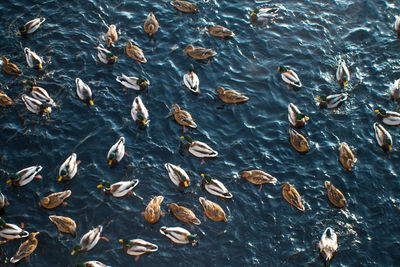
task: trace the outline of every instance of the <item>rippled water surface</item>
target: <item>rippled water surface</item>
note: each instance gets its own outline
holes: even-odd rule
[[[99,260],[111,266],[205,266],[323,266],[316,243],[328,225],[337,231],[339,247],[331,266],[387,266],[399,264],[399,178],[399,127],[387,126],[394,139],[393,151],[385,154],[375,141],[372,124],[378,120],[373,111],[378,106],[397,111],[398,104],[389,100],[387,90],[389,83],[400,77],[399,56],[400,43],[393,29],[394,15],[400,13],[395,1],[268,1],[262,2],[229,0],[196,1],[199,7],[198,14],[181,14],[167,1],[130,1],[122,0],[62,1],[1,1],[0,54],[8,57],[23,70],[24,76],[16,78],[1,73],[2,90],[18,101],[11,107],[1,108],[1,190],[11,203],[2,216],[11,223],[24,222],[27,232],[39,231],[39,244],[28,264],[22,261],[21,266],[72,266],[85,260]],[[194,139],[205,142],[220,152],[218,157],[201,164],[201,160],[178,150],[183,128],[167,115],[174,102],[191,113],[199,128],[188,132]],[[136,92],[124,89],[115,79],[121,72],[133,76],[142,75],[149,78],[152,86],[140,96],[149,110],[151,123],[146,131],[140,130],[132,120],[130,110]],[[46,89],[59,105],[48,121],[26,110],[20,96],[27,91],[22,82],[33,77]],[[305,155],[298,154],[288,142],[287,106],[292,101],[311,118],[302,133],[308,138],[312,149]],[[104,179],[113,183],[133,177],[141,180],[135,192],[144,200],[129,196],[119,199],[104,195],[96,186]],[[120,38],[112,50],[118,57],[116,65],[104,65],[98,61],[94,47],[103,42],[109,24],[116,24]],[[141,238],[159,245],[159,252],[143,255],[136,264],[133,257],[126,255],[117,241],[121,238]],[[173,245],[158,232],[162,225],[183,227],[200,236],[198,246]],[[111,242],[101,240],[91,251],[71,256],[70,252],[83,234],[98,224],[104,225],[103,233]],[[36,164],[43,165],[42,180],[36,179],[26,186],[18,188],[6,185],[7,174]],[[208,173],[223,182],[235,197],[224,202],[201,189],[201,173]],[[164,168],[166,162],[181,165],[189,174],[193,183],[184,193],[171,183]],[[165,203],[176,202],[192,209],[203,223],[199,226],[192,227],[175,219],[167,210]],[[198,200],[202,195],[221,205],[228,216],[228,223],[204,221],[202,208]],[[259,193],[258,186],[240,180],[240,171],[260,168],[280,180],[276,185],[265,184]],[[77,177],[68,183],[57,182],[58,167],[73,152],[77,153],[80,163]],[[161,193],[165,198],[162,208],[165,214],[157,224],[149,225],[141,214],[152,197]],[[39,200],[50,193],[69,189],[73,192],[67,204],[50,212],[38,206]],[[218,86],[238,90],[251,98],[246,104],[224,106],[213,91]],[[343,92],[349,92],[349,100],[336,111],[319,109],[315,96]],[[105,161],[108,150],[120,135],[126,137],[126,156],[116,168],[109,168]],[[60,234],[47,217],[53,214],[74,218],[78,225],[77,238]],[[287,89],[276,68],[284,63],[297,72],[304,85],[298,93]],[[181,53],[188,43],[213,49],[218,53],[210,63],[196,61]],[[306,210],[301,212],[289,205],[282,197],[281,190],[284,180],[294,185],[305,203]],[[338,143],[346,141],[354,150],[358,160],[353,171],[349,172],[338,163]],[[249,15],[254,8],[273,5],[280,8],[277,18],[265,23],[249,23]],[[348,204],[345,209],[337,209],[327,200],[324,180],[329,180],[345,194]],[[196,97],[184,89],[181,78],[192,62],[199,77],[201,93]],[[76,98],[74,81],[78,76],[93,89],[95,106],[90,107]],[[26,38],[14,35],[20,25],[40,15],[47,19],[40,30]],[[28,69],[23,52],[23,47],[29,47],[47,60],[43,72]],[[347,61],[352,80],[346,88],[341,88],[334,77],[339,55]],[[126,55],[124,45],[130,39],[144,50],[148,63],[140,65]],[[208,35],[205,26],[218,23],[233,30],[237,37],[225,40]],[[143,23],[151,10],[157,18],[161,27],[152,40],[143,32]],[[11,257],[21,242],[14,241],[2,246],[3,256]]]

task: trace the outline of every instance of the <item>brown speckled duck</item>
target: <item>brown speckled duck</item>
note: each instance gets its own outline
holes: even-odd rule
[[[38,244],[38,240],[34,237],[40,233],[38,232],[34,233],[31,233],[26,241],[22,243],[19,247],[17,251],[14,255],[10,260],[11,263],[16,263],[22,259],[27,257],[34,252]]]
[[[190,57],[197,59],[208,59],[213,56],[217,54],[214,50],[206,48],[200,47],[196,47],[196,48],[191,44],[190,44],[183,50],[184,54],[186,51]]]
[[[40,201],[40,205],[45,208],[48,209],[52,209],[57,207],[62,204],[67,204],[63,201],[71,195],[71,190],[66,190],[66,191],[54,193],[51,194],[46,197],[45,197]]]
[[[305,211],[305,208],[303,204],[300,196],[296,189],[287,182],[285,182],[283,183],[282,194],[284,198],[287,202],[301,211]]]
[[[196,225],[200,225],[201,223],[194,213],[189,209],[185,207],[177,205],[176,203],[170,203],[172,204],[167,204],[167,207],[170,208],[171,211],[174,216],[179,220],[183,222],[190,223],[192,223]]]
[[[177,104],[173,104],[172,107],[174,110],[174,117],[177,123],[183,126],[185,132],[185,126],[187,126],[193,128],[197,128],[197,124],[194,121],[190,113],[180,108],[181,107]]]
[[[241,174],[241,178],[243,178],[252,183],[257,185],[261,185],[260,186],[259,192],[261,189],[263,184],[268,183],[270,183],[275,184],[277,181],[277,179],[271,175],[263,171],[259,170],[252,170],[248,171],[243,171]]]
[[[147,61],[147,60],[144,55],[142,49],[141,49],[137,46],[133,44],[129,41],[127,41],[126,44],[126,52],[128,55],[130,57],[138,62],[142,63],[146,63]]]
[[[345,206],[346,204],[346,200],[344,196],[341,191],[334,186],[332,184],[330,181],[325,181],[325,187],[327,191],[328,198],[332,204],[339,208],[341,208]]]
[[[213,36],[224,38],[232,37],[236,35],[229,29],[220,25],[216,25],[214,26],[209,26],[208,29],[209,33]]]
[[[178,0],[174,1],[169,2],[177,9],[182,12],[187,13],[193,13],[198,11],[198,9],[197,5],[192,3],[188,1],[187,1]]]
[[[3,56],[2,59],[3,62],[2,67],[3,70],[6,74],[15,76],[19,76],[23,74],[21,70],[13,63],[9,62],[7,58]]]
[[[52,221],[56,226],[59,231],[65,233],[70,234],[75,237],[76,235],[76,224],[74,220],[68,217],[52,215],[50,216],[49,217],[50,221]]]
[[[152,12],[150,12],[144,24],[144,31],[150,36],[151,36],[157,32],[159,27],[159,26],[158,22],[156,18]]]
[[[156,196],[151,200],[147,206],[145,211],[143,213],[147,222],[151,223],[155,223],[159,221],[160,215],[164,215],[160,208],[160,206],[165,197],[162,196]]]
[[[212,220],[217,222],[222,221],[226,222],[228,221],[226,217],[225,213],[221,207],[218,204],[206,199],[207,198],[200,197],[199,200],[201,204],[202,205],[206,216]]]
[[[290,142],[295,149],[300,153],[305,153],[310,149],[309,144],[306,138],[302,135],[293,129],[292,128],[289,130],[290,136]]]
[[[234,90],[225,90],[223,87],[219,86],[213,91],[218,93],[221,100],[226,103],[233,103],[235,104],[247,101],[249,98],[246,96]]]
[[[344,167],[349,171],[351,171],[357,161],[352,151],[346,142],[342,142],[339,148],[340,156],[340,161],[343,166]]]

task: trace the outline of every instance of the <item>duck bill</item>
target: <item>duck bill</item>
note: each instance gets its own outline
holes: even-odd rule
[[[184,187],[188,187],[188,182],[186,181],[184,181]]]
[[[374,110],[375,113],[379,113],[379,110]]]
[[[93,101],[91,100],[89,100],[89,105],[92,105],[90,106],[94,105]]]
[[[111,158],[108,162],[108,166],[109,164],[111,167],[112,162]]]
[[[146,125],[146,121],[147,123],[146,119],[144,119],[140,122],[144,125]]]
[[[315,98],[317,99],[315,100],[320,100],[321,98],[321,96],[319,96]]]
[[[251,14],[251,16],[253,16],[257,14],[253,11]]]
[[[309,119],[309,117],[305,116],[304,118],[307,122]]]
[[[392,146],[390,145],[388,146],[389,150],[392,150]]]
[[[71,253],[71,255],[74,255],[76,252],[76,250],[73,250]]]
[[[345,82],[344,80],[343,85],[346,86],[347,84],[346,80]]]
[[[21,34],[20,30],[18,30],[16,34],[19,35]]]
[[[38,66],[39,69],[42,69],[42,63],[39,63]]]
[[[102,188],[103,186],[104,185],[101,184],[97,185],[97,188]]]
[[[58,181],[61,182],[63,178],[63,176],[59,176]]]
[[[11,183],[12,181],[13,180],[9,179],[5,182],[7,183]]]

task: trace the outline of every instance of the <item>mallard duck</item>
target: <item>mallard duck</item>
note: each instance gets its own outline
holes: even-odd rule
[[[29,21],[19,28],[17,35],[21,34],[23,36],[34,32],[38,29],[39,29],[46,19],[42,17],[38,18],[36,18]]]
[[[293,206],[300,210],[301,211],[305,211],[305,208],[303,204],[300,196],[296,189],[287,182],[284,182],[283,184],[282,193],[285,200]]]
[[[220,86],[213,91],[218,93],[221,100],[226,103],[235,103],[233,104],[244,102],[248,100],[249,98],[246,96],[234,90],[224,90],[224,88]]]
[[[395,20],[394,27],[395,31],[399,34],[397,35],[400,36],[400,16],[396,15],[395,16]]]
[[[391,83],[389,89],[389,93],[391,97],[391,99],[396,101],[400,99],[400,89],[399,91],[400,85],[400,79],[398,79]]]
[[[346,142],[342,142],[339,148],[340,154],[340,161],[343,166],[344,167],[349,171],[351,171],[357,161],[357,159],[354,155],[350,148]]]
[[[335,109],[339,107],[347,100],[348,96],[348,94],[346,93],[342,93],[340,94],[336,94],[327,96],[323,95],[324,96],[319,96],[315,99],[320,100],[319,107],[322,108]]]
[[[9,62],[7,58],[3,56],[2,59],[3,63],[2,64],[2,69],[6,74],[16,76],[21,76],[23,74],[21,70],[13,63]]]
[[[108,48],[112,46],[114,46],[115,42],[118,40],[118,35],[116,30],[116,26],[113,24],[111,25],[110,25],[107,32],[105,37],[107,45]]]
[[[291,128],[289,130],[290,138],[290,142],[295,149],[297,151],[300,153],[305,153],[310,149],[309,144],[306,138],[295,130]]]
[[[10,97],[2,91],[0,91],[0,106],[8,106],[12,104],[13,103]]]
[[[66,181],[70,180],[74,178],[77,172],[77,170],[78,164],[76,160],[77,156],[75,153],[72,153],[63,163],[60,167],[59,172],[59,176],[58,181],[62,181],[60,180]]]
[[[98,53],[97,55],[100,61],[105,64],[113,64],[116,62],[117,58],[117,56],[113,55],[112,52],[104,48],[102,44],[98,45],[100,46],[94,47],[97,49]]]
[[[74,220],[68,217],[58,216],[54,215],[50,215],[52,216],[49,216],[50,221],[54,223],[59,231],[64,233],[71,234],[74,238],[76,235],[76,224]]]
[[[76,91],[78,98],[84,102],[88,103],[90,105],[94,105],[92,98],[92,92],[89,86],[85,83],[79,78],[77,78],[75,79],[76,87]]]
[[[197,75],[194,71],[194,66],[191,64],[189,67],[188,71],[184,74],[183,79],[183,81],[188,91],[192,92],[192,93],[196,94],[200,93],[199,84],[199,79]]]
[[[137,91],[143,90],[147,88],[150,83],[148,80],[142,77],[136,78],[138,77],[129,77],[122,73],[121,76],[117,77],[116,80],[121,83],[124,87],[133,89]]]
[[[216,203],[206,199],[207,198],[201,197],[200,196],[199,200],[204,209],[205,215],[212,220],[217,222],[220,221],[228,222],[225,213],[221,207]]]
[[[207,174],[201,174],[201,177],[203,177],[203,180],[202,185],[203,183],[205,189],[211,194],[219,197],[223,199],[229,199],[233,197],[233,196],[227,189],[224,185],[223,183],[216,179],[210,178],[212,177]]]
[[[27,63],[30,68],[41,69],[42,69],[43,65],[43,59],[34,52],[29,49],[30,48],[25,47],[24,50],[24,51],[26,58]]]
[[[142,63],[146,63],[147,61],[143,53],[143,52],[138,46],[134,45],[129,41],[127,41],[126,44],[126,52],[128,55],[130,57],[138,62]]]
[[[192,234],[188,231],[185,229],[181,227],[170,227],[162,226],[160,229],[160,233],[167,237],[173,242],[179,244],[187,244],[192,243],[190,244],[194,245],[197,243],[197,236],[196,234]]]
[[[400,113],[395,112],[391,111],[386,111],[385,109],[381,108],[380,109],[376,109],[375,111],[377,114],[378,118],[382,119],[385,124],[390,125],[400,125]]]
[[[184,54],[186,51],[190,57],[197,59],[208,59],[213,56],[217,54],[214,50],[206,48],[200,47],[196,47],[196,48],[191,44],[190,44],[183,50]]]
[[[319,243],[320,252],[327,264],[329,267],[329,263],[337,249],[338,249],[337,239],[337,235],[336,234],[332,228],[328,227],[324,232]]]
[[[214,26],[209,26],[208,29],[209,33],[213,36],[224,38],[232,37],[236,35],[229,29],[220,25],[216,25]]]
[[[7,223],[6,222],[3,218],[0,217],[0,237],[4,238],[8,240],[18,239],[27,237],[29,234],[28,232],[22,229],[16,225]]]
[[[103,182],[96,187],[99,188],[104,188],[104,191],[114,196],[115,197],[122,197],[126,195],[135,195],[135,194],[132,190],[138,185],[139,181],[138,179],[134,179],[130,181],[122,181],[112,184],[108,182]]]
[[[167,206],[175,217],[179,220],[186,223],[192,223],[196,225],[200,225],[201,223],[200,221],[193,212],[189,209],[183,206],[180,206],[175,203],[170,203],[172,204],[167,204]]]
[[[21,97],[26,107],[29,111],[33,113],[42,115],[44,117],[51,113],[52,109],[48,105],[48,104],[42,102],[34,98],[30,97],[25,94],[23,94],[22,97]]]
[[[29,257],[29,255],[33,253],[36,248],[38,244],[38,239],[37,241],[36,236],[40,233],[38,232],[34,233],[31,233],[26,241],[23,242],[19,247],[17,251],[14,255],[10,260],[11,263],[16,263],[22,259],[28,257]]]
[[[287,84],[288,89],[290,89],[290,86],[296,91],[300,89],[302,86],[302,84],[296,73],[297,72],[295,72],[287,67],[282,65],[283,66],[278,67],[278,71],[281,73],[281,77]]]
[[[213,158],[217,156],[218,154],[219,153],[211,148],[211,147],[204,143],[199,141],[193,141],[190,136],[185,135],[187,136],[182,136],[179,138],[184,139],[188,142],[189,146],[189,148],[188,149],[190,153],[196,157],[202,158],[204,161],[204,158]]]
[[[388,150],[392,150],[392,146],[393,142],[392,137],[388,131],[380,124],[378,123],[374,123],[375,136],[377,141],[379,145],[383,150],[383,151],[387,152]]]
[[[53,209],[64,203],[67,204],[63,201],[71,195],[71,190],[67,190],[61,192],[53,193],[45,197],[40,201],[40,205],[45,208],[48,209]]]
[[[278,15],[277,13],[279,9],[280,8],[274,7],[270,7],[272,8],[257,8],[251,13],[250,17],[252,21],[266,21],[274,18]]]
[[[112,266],[108,266],[101,262],[97,261],[85,261],[87,262],[79,263],[75,266],[78,267],[110,267]]]
[[[185,132],[185,126],[187,126],[193,128],[197,128],[197,125],[192,118],[191,114],[188,112],[184,110],[182,110],[178,104],[173,104],[172,107],[174,110],[174,117],[177,123],[183,126]]]
[[[7,182],[8,183],[13,182],[11,183],[15,186],[23,186],[27,184],[33,180],[35,178],[42,178],[38,173],[42,170],[42,166],[38,165],[36,166],[32,166],[21,170],[16,173],[11,175]]]
[[[71,253],[71,255],[73,255],[77,252],[82,252],[91,250],[98,242],[100,239],[104,239],[108,241],[108,239],[100,236],[103,228],[100,224],[95,228],[94,228],[88,232],[81,238],[80,243],[76,245]]]
[[[169,2],[177,9],[182,12],[187,13],[193,13],[198,11],[198,9],[197,5],[192,3],[188,1],[187,1],[178,0],[174,1]]]
[[[277,180],[276,178],[269,174],[263,171],[259,170],[252,170],[248,171],[243,171],[241,174],[241,178],[243,178],[252,183],[258,185],[260,185],[260,187],[259,191],[261,191],[262,187],[263,184],[268,183],[276,184]]]
[[[152,12],[150,12],[145,22],[144,23],[144,31],[150,36],[151,36],[158,31],[159,26],[158,22],[156,18]]]
[[[31,91],[30,92],[33,97],[34,98],[38,100],[48,106],[55,107],[57,106],[55,102],[49,95],[47,91],[43,88],[36,86],[36,81],[34,80],[32,81],[27,81],[29,82],[24,81],[24,83],[27,83],[31,88],[30,87]]]
[[[163,213],[160,208],[160,206],[165,197],[162,196],[155,196],[149,203],[143,213],[147,222],[155,224],[153,223],[155,223],[159,221],[160,215],[163,215]]]
[[[341,85],[346,86],[347,84],[350,80],[350,74],[347,66],[344,60],[339,56],[338,65],[338,67],[336,73],[336,79]]]
[[[140,96],[137,96],[134,100],[132,104],[131,115],[134,121],[143,125],[144,126],[148,125],[149,120],[148,119],[149,116],[147,108],[146,108],[141,99]]]
[[[334,186],[332,184],[330,181],[325,181],[325,187],[327,191],[328,198],[332,204],[339,208],[341,208],[345,206],[346,204],[346,200],[344,196],[341,191]]]
[[[124,244],[123,245],[123,250],[129,255],[136,256],[135,261],[138,261],[139,257],[144,254],[146,253],[150,253],[158,251],[158,246],[156,245],[141,239],[134,239],[130,240],[126,239],[120,239],[119,242]]]
[[[174,184],[179,187],[180,186],[188,187],[189,183],[190,185],[190,180],[188,175],[185,170],[184,170],[180,167],[172,164],[170,163],[165,163],[165,165],[164,165],[168,173],[169,177]]]
[[[6,196],[1,192],[0,193],[0,209],[2,209],[9,205],[9,203]]]
[[[124,142],[125,144],[125,139],[124,137],[120,137],[118,141],[112,146],[108,152],[107,157],[107,159],[108,165],[112,166],[111,165],[119,163],[121,161],[125,154],[125,147]]]
[[[297,128],[300,129],[304,127],[307,120],[309,120],[309,117],[305,116],[298,108],[297,106],[292,103],[291,102],[288,106],[288,119],[290,123],[292,126]]]

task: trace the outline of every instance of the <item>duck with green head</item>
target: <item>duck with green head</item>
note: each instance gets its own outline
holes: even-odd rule
[[[138,179],[134,179],[130,181],[122,181],[112,184],[108,182],[103,181],[102,183],[97,186],[97,188],[103,188],[105,192],[114,196],[115,197],[122,197],[126,195],[132,195],[136,196],[134,192],[132,190],[138,185],[139,181]]]
[[[79,263],[75,266],[78,267],[110,267],[112,266],[108,266],[101,262],[97,261],[87,261],[85,262]]]
[[[0,237],[4,238],[8,240],[18,239],[27,237],[29,234],[28,232],[22,229],[16,225],[7,223],[1,216],[0,218]]]
[[[197,236],[196,234],[192,234],[188,231],[185,229],[181,227],[170,227],[162,226],[160,229],[160,233],[165,236],[167,237],[173,242],[177,244],[189,244],[196,245],[197,243]]]
[[[336,73],[336,78],[339,83],[345,87],[350,80],[350,74],[347,66],[344,60],[339,56],[337,72]]]
[[[170,179],[176,186],[181,187],[188,187],[190,183],[190,180],[188,175],[185,170],[180,167],[170,163],[167,163],[164,165],[168,173],[168,175]]]
[[[118,163],[121,161],[125,154],[125,147],[124,142],[125,144],[125,139],[124,137],[120,137],[118,141],[110,148],[107,154],[107,161],[110,166]]]
[[[11,181],[14,186],[23,186],[27,184],[33,180],[34,178],[38,178],[38,179],[42,178],[38,173],[42,170],[42,166],[38,165],[36,166],[32,166],[19,171],[16,173],[11,175],[7,181],[7,183],[11,183]]]
[[[276,13],[280,10],[279,9],[278,7],[264,7],[262,8],[256,8],[250,15],[251,20],[254,22],[256,22],[257,21],[266,23],[265,22],[270,20],[274,18],[279,14]]]
[[[79,244],[75,245],[72,252],[71,251],[71,255],[73,255],[77,252],[82,252],[91,250],[98,242],[100,239],[104,239],[108,242],[110,241],[106,238],[100,236],[103,229],[102,225],[98,225],[97,227],[91,230],[84,235],[81,239]]]
[[[133,240],[125,239],[120,239],[119,242],[123,244],[123,250],[129,255],[136,256],[135,261],[136,262],[138,261],[140,256],[146,253],[152,253],[158,251],[158,246],[152,243],[146,241],[142,239],[131,239]]]
[[[199,84],[199,79],[197,75],[194,70],[195,70],[193,64],[190,64],[190,65],[187,72],[185,73],[183,77],[183,81],[187,90],[195,94],[199,94],[200,93]]]
[[[77,155],[74,153],[72,153],[63,163],[60,167],[59,170],[59,174],[58,181],[62,181],[60,180],[66,181],[70,180],[74,178],[77,172],[77,168],[80,162],[78,161],[77,163]]]
[[[131,115],[134,121],[142,125],[143,126],[147,126],[149,121],[148,118],[149,116],[147,108],[146,108],[141,99],[140,96],[137,96],[134,100],[132,104]]]
[[[30,68],[39,69],[39,70],[43,68],[43,59],[33,51],[26,47],[25,46],[24,51],[27,63]]]
[[[25,36],[34,32],[41,27],[44,22],[46,19],[42,17],[38,18],[36,18],[31,20],[27,22],[18,29],[17,35],[22,34],[20,35]]]
[[[198,141],[193,141],[191,137],[187,135],[179,137],[185,140],[188,142],[188,149],[190,153],[196,157],[202,158],[202,163],[204,162],[204,158],[215,158],[218,154],[218,152],[213,149],[208,145],[202,142]]]
[[[89,104],[90,105],[94,105],[92,98],[92,92],[89,86],[85,83],[79,78],[77,78],[75,79],[76,87],[76,91],[77,95],[81,101],[82,101]]]
[[[348,96],[348,94],[346,93],[343,93],[339,94],[330,95],[326,96],[326,95],[319,96],[315,99],[320,100],[319,107],[321,108],[334,109],[338,108],[347,100]]]
[[[99,46],[95,47],[97,49],[98,53],[97,55],[100,61],[105,64],[113,64],[116,62],[117,58],[117,56],[113,55],[110,51],[106,49],[100,44]]]
[[[392,146],[393,142],[391,134],[380,124],[378,123],[374,123],[374,127],[375,135],[377,141],[380,147],[386,152],[390,150],[392,150]]]
[[[131,76],[131,77],[128,76],[123,73],[115,79],[119,82],[126,88],[129,88],[133,89],[137,91],[145,90],[150,84],[150,82],[145,78],[141,76],[139,78]]]
[[[278,67],[278,71],[281,73],[281,77],[283,81],[287,83],[287,87],[289,91],[291,86],[295,91],[299,90],[302,86],[302,84],[296,72],[287,67],[283,65],[282,65]]]
[[[288,119],[291,125],[296,128],[300,129],[304,127],[307,120],[309,120],[309,117],[308,117],[301,112],[297,106],[292,103],[291,102],[288,106]]]
[[[377,113],[378,118],[382,119],[383,122],[388,125],[394,126],[395,125],[399,125],[400,127],[400,113],[391,111],[386,111],[385,109],[381,108],[375,110],[375,113]]]
[[[21,98],[24,103],[26,108],[31,112],[35,114],[39,114],[43,116],[44,117],[48,116],[51,112],[52,110],[49,104],[41,102],[41,101],[34,98],[30,97],[25,94],[23,94]]]
[[[210,175],[206,174],[201,174],[201,177],[203,177],[203,181],[202,183],[207,192],[208,192],[213,195],[217,196],[223,199],[229,199],[233,197],[233,196],[227,189],[224,185],[223,183],[216,179],[213,179]]]

